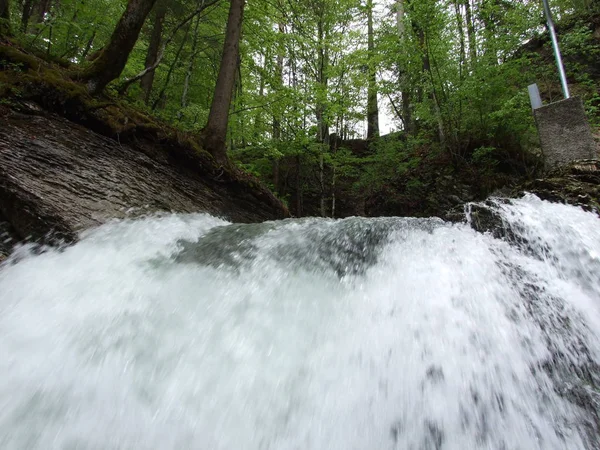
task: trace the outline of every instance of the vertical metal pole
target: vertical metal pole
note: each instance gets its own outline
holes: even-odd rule
[[[560,51],[550,8],[547,0],[542,0],[549,30],[551,37],[556,63],[558,68],[561,81],[562,87],[565,99],[570,98],[570,95],[566,77],[566,75]]]

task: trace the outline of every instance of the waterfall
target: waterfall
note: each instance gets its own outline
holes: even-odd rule
[[[600,222],[593,213],[528,196],[518,200],[491,200],[486,207],[498,218],[503,238],[476,232],[466,224],[450,224],[438,219],[378,218],[302,219],[244,225],[231,224],[208,215],[168,215],[113,222],[83,233],[78,244],[61,249],[19,248],[0,270],[0,449],[404,449],[408,450],[521,449],[592,449],[600,446]]]

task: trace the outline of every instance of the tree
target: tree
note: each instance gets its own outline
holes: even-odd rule
[[[277,53],[275,69],[274,86],[280,90],[283,88],[283,72],[284,58],[285,56],[283,46],[279,44]],[[279,111],[275,111],[272,120],[272,136],[275,146],[279,145],[282,136],[281,129],[281,115]],[[277,154],[273,160],[273,183],[276,193],[279,189],[279,157]],[[281,20],[278,24],[278,30],[281,37],[285,37],[285,24]]]
[[[192,45],[191,52],[189,59],[187,71],[185,77],[182,95],[181,96],[181,105],[182,111],[187,107],[188,103],[188,96],[190,84],[192,77],[195,64],[195,60],[197,55],[198,37],[198,32],[200,21],[200,17],[197,17],[196,22],[194,29]],[[178,117],[181,118],[183,113],[180,110]]]
[[[33,0],[25,0],[23,3],[22,9],[21,22],[21,32],[25,33],[27,30],[32,12],[33,8]]]
[[[128,58],[138,38],[139,34],[147,16],[152,8],[156,0],[129,0],[126,9],[116,27],[108,43],[89,68],[84,71],[80,78],[87,82],[87,86],[90,93],[96,93],[100,92],[112,81],[120,76],[127,63]]]
[[[94,93],[115,79],[120,101],[138,103],[144,99],[151,112],[185,132],[200,133],[206,148],[224,165],[229,157],[259,174],[300,214],[325,215],[344,214],[343,190],[348,188],[349,166],[356,164],[356,174],[377,160],[379,165],[369,169],[370,181],[398,179],[404,152],[420,143],[422,151],[445,151],[457,165],[468,162],[478,148],[500,149],[505,142],[528,142],[531,117],[523,87],[535,79],[551,100],[554,71],[535,72],[536,59],[526,62],[519,55],[524,43],[544,45],[543,39],[530,39],[540,32],[542,12],[538,2],[510,0],[254,0],[243,6],[240,1],[196,0],[0,0],[2,34],[6,37],[8,3],[12,9],[12,25],[23,32],[19,43],[49,57],[69,60]],[[593,0],[552,0],[558,17],[590,22],[588,15],[599,8]],[[391,114],[400,138],[378,139],[377,115]],[[343,156],[348,141],[366,137],[370,140],[368,156]],[[586,27],[573,39],[564,41],[570,45],[596,39]],[[588,97],[588,110],[597,110],[597,100]],[[589,59],[600,53],[590,46]],[[239,29],[243,17],[244,33]]]
[[[6,36],[10,34],[10,23],[9,4],[9,0],[0,0],[0,38]]]
[[[375,55],[374,35],[373,20],[373,0],[367,0],[366,11],[367,9],[368,28],[368,90],[367,113],[367,139],[371,140],[372,139],[379,136],[379,115],[377,97],[376,75],[377,71],[375,61],[374,63]]]
[[[49,11],[51,7],[51,0],[39,0],[39,1],[36,6],[35,17],[36,24],[37,23],[41,23],[45,21],[46,15]]]
[[[146,57],[145,64],[146,69],[151,68],[157,61],[161,44],[163,31],[163,26],[167,11],[167,7],[166,0],[159,0],[154,10],[154,20]],[[151,90],[153,85],[155,72],[154,70],[150,70],[143,75],[140,82],[144,95],[144,101],[146,105],[149,103]]]
[[[467,29],[469,52],[471,65],[477,64],[477,45],[475,28],[472,15],[471,8],[470,0],[464,0],[465,12],[466,19],[467,25]]]
[[[220,67],[212,101],[207,124],[202,133],[202,141],[205,149],[211,153],[217,162],[224,165],[229,164],[226,152],[226,141],[229,113],[238,64],[239,50],[245,0],[231,0]]]
[[[411,95],[407,81],[407,71],[402,67],[398,67],[399,77],[399,82],[401,90],[402,114],[403,128],[408,133],[412,133],[413,129],[412,122],[411,99]],[[396,25],[398,32],[399,41],[401,48],[406,48],[405,4],[404,5],[404,0],[396,0]]]

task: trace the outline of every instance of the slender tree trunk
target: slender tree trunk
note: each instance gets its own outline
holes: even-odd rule
[[[296,174],[295,184],[296,192],[296,214],[299,218],[302,214],[302,199],[303,191],[302,193],[301,172],[301,158],[299,152],[296,156],[296,169],[297,167]]]
[[[146,67],[138,74],[122,82],[118,89],[119,94],[121,95],[125,94],[129,86],[135,82],[142,79],[146,74],[156,69],[160,64],[164,56],[166,47],[176,36],[179,30],[190,23],[196,16],[209,7],[217,3],[220,0],[203,0],[198,8],[178,23],[172,30],[170,35],[160,46],[154,64]]]
[[[273,181],[274,191],[277,193],[281,192],[280,191],[280,162],[279,158],[275,158],[273,162]]]
[[[434,89],[432,93],[433,104],[438,127],[438,134],[440,142],[442,148],[446,148],[447,146],[445,129],[443,120],[439,101]]]
[[[35,17],[35,22],[38,24],[43,23],[45,19],[46,13],[50,10],[51,0],[40,0],[38,4],[37,5]]]
[[[254,143],[258,143],[261,135],[263,131],[263,112],[262,108],[257,108],[255,112],[252,137],[253,136]],[[264,102],[265,79],[265,75],[267,68],[267,62],[269,59],[269,55],[265,53],[262,66],[259,72],[259,91],[258,95],[260,103]]]
[[[336,201],[335,187],[336,185],[336,170],[335,165],[332,169],[332,177],[331,188],[332,194],[331,192],[332,197],[331,202],[331,217],[335,219]]]
[[[100,92],[112,81],[120,76],[127,62],[129,56],[136,42],[145,20],[156,0],[129,0],[127,7],[115,29],[108,44],[104,48],[99,56],[86,71],[82,74],[81,79],[87,82],[87,86],[90,93],[96,93]]]
[[[454,4],[455,10],[456,25],[459,34],[460,54],[460,64],[459,62],[460,70],[460,76],[461,82],[463,77],[463,66],[466,59],[466,47],[463,17],[461,11],[459,2],[455,0]]]
[[[11,34],[10,25],[10,19],[9,0],[0,0],[0,38],[7,36]]]
[[[154,11],[154,21],[146,56],[145,63],[145,68],[151,67],[156,63],[161,45],[164,21],[167,11],[166,0],[157,0],[158,2]],[[155,70],[150,70],[140,79],[140,85],[142,89],[144,102],[147,106],[149,103],[155,75]]]
[[[329,149],[329,127],[325,113],[325,106],[323,98],[327,96],[328,82],[328,74],[329,56],[328,47],[326,43],[327,33],[324,14],[324,6],[321,2],[319,13],[317,26],[318,32],[318,42],[317,81],[319,88],[322,92],[316,106],[317,136],[318,143],[321,143],[319,157],[319,173],[320,195],[320,212],[321,216],[326,217],[325,184],[324,175],[324,152]]]
[[[407,80],[408,76],[406,70],[399,64],[398,70],[399,74],[399,84],[401,89],[402,119],[404,127],[404,131],[407,133],[412,133],[412,113],[410,104],[411,96]],[[396,5],[396,18],[398,34],[400,40],[401,48],[405,47],[406,36],[405,17],[405,5],[404,0],[397,0]]]
[[[322,217],[326,216],[325,186],[324,173],[324,162],[325,144],[322,144],[319,155],[319,176],[320,198],[320,213]]]
[[[283,87],[283,72],[284,56],[283,45],[280,45],[278,49],[275,71],[275,85],[277,89]],[[279,111],[275,111],[273,115],[273,127],[272,131],[273,135],[273,140],[276,146],[278,146],[281,139],[281,119]],[[280,164],[279,157],[275,156],[273,163],[273,182],[276,193],[280,191],[279,187],[280,181]],[[285,25],[281,21],[278,25],[279,33],[282,37],[285,33]]]
[[[335,191],[336,185],[336,166],[334,163],[332,166],[331,193],[331,217],[335,219],[336,205],[336,195]],[[334,159],[337,151],[337,138],[333,145],[333,150]]]
[[[27,31],[33,8],[33,0],[25,0],[23,3],[22,13],[21,18],[21,32],[25,33]]]
[[[368,38],[368,88],[367,111],[367,139],[370,140],[378,136],[379,136],[379,118],[377,97],[376,74],[376,66],[374,61],[375,57],[374,37],[373,16],[373,0],[367,0]]]
[[[78,48],[77,41],[75,41],[75,45],[71,45],[71,38],[73,30],[73,26],[77,20],[79,12],[79,2],[77,2],[72,16],[67,28],[63,45],[64,51],[61,56],[61,58],[69,58],[73,56],[77,52]],[[80,5],[84,6],[86,0],[82,0]]]
[[[48,38],[47,47],[47,56],[49,57],[51,53],[52,44],[53,34],[53,23],[51,22],[50,21]]]
[[[396,0],[396,23],[398,34],[403,40],[406,33],[406,29],[404,19],[405,21],[405,7],[404,0]]]
[[[185,28],[185,33],[183,37],[180,45],[178,48],[172,63],[169,68],[165,81],[161,89],[159,94],[154,102],[152,106],[152,111],[156,110],[158,106],[165,103],[166,91],[170,83],[172,75],[179,61],[181,53],[187,41],[188,36],[189,32],[189,26]]]
[[[243,92],[243,81],[241,67],[241,59],[238,54],[238,59],[236,67],[236,76],[234,86],[232,103],[234,110],[241,109],[239,110],[244,110],[245,108]],[[239,134],[240,138],[240,146],[245,147],[247,143],[246,138],[246,124],[245,115],[240,115],[238,118],[238,124],[240,132]],[[233,150],[237,148],[233,133],[230,133],[230,140],[231,144],[229,148]]]
[[[226,149],[226,138],[228,123],[229,110],[234,87],[239,53],[239,44],[241,33],[245,0],[231,0],[221,63],[207,124],[203,131],[202,136],[204,148],[212,154],[216,161],[222,164],[228,164]]]
[[[96,30],[94,30],[87,43],[82,54],[80,60],[84,62],[91,49],[96,36]]]
[[[409,134],[413,132],[412,110],[411,107],[411,94],[406,86],[401,92],[402,114],[402,119],[404,127],[404,131]]]
[[[466,23],[467,21],[467,32],[469,47],[469,53],[471,65],[472,67],[477,61],[477,43],[474,24],[473,20],[470,0],[464,0]]]
[[[434,115],[437,122],[439,139],[442,147],[446,147],[446,142],[443,119],[441,114],[441,110],[438,95],[437,97],[433,73],[431,66],[431,61],[428,43],[427,42],[427,36],[423,28],[419,25],[417,25],[417,34],[419,39],[419,43],[422,51],[422,65],[423,73],[428,75],[431,83],[431,92],[429,96],[433,103]]]
[[[461,8],[461,3],[457,0],[454,1],[456,24],[459,35],[460,50],[459,73],[459,80],[461,87],[465,78],[466,48],[466,43],[464,25],[464,20]],[[452,115],[451,119],[455,124],[454,132],[452,134],[453,144],[459,153],[461,152],[461,143],[459,137],[459,130],[461,129],[462,111],[462,100],[458,100],[458,110]]]
[[[197,17],[196,22],[194,28],[194,32],[192,43],[192,49],[188,64],[187,70],[184,82],[183,90],[181,100],[181,106],[182,110],[179,116],[180,120],[183,116],[183,109],[187,108],[188,100],[188,96],[189,88],[193,72],[195,61],[197,49],[198,41],[198,31],[200,23],[200,17]]]

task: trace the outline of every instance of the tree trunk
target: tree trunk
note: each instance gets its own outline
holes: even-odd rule
[[[301,170],[301,158],[299,152],[296,156],[296,175],[295,179],[296,201],[296,216],[299,217],[302,215],[302,193]]]
[[[472,67],[477,61],[477,44],[474,24],[473,20],[471,7],[470,0],[464,0],[466,21],[467,23],[467,32],[469,48],[470,61]]]
[[[464,27],[463,18],[459,2],[455,0],[454,2],[455,14],[457,30],[459,34],[460,54],[460,60],[459,64],[460,72],[460,79],[462,82],[463,76],[463,66],[466,59],[466,47]]]
[[[197,50],[198,38],[198,32],[200,21],[200,17],[197,18],[194,28],[194,32],[192,44],[192,49],[184,82],[183,90],[181,100],[181,105],[182,111],[180,111],[179,119],[183,118],[183,109],[187,108],[188,101],[188,97],[189,87],[191,80],[193,72],[196,54]]]
[[[81,75],[81,79],[87,82],[87,88],[90,93],[96,93],[100,92],[112,81],[120,76],[127,62],[129,55],[135,44],[145,20],[156,0],[129,0],[126,10],[123,14],[112,35],[109,42],[104,48],[102,52],[87,70]]]
[[[258,144],[260,142],[260,138],[264,131],[263,112],[262,108],[257,108],[255,111],[254,119],[252,136],[252,140],[254,144]],[[258,95],[260,104],[264,103],[265,79],[265,74],[267,70],[267,62],[269,59],[269,53],[263,55],[263,61],[262,66],[259,71],[259,91]]]
[[[118,89],[119,94],[121,95],[125,94],[129,86],[133,83],[141,79],[148,73],[155,70],[161,62],[164,56],[167,45],[172,41],[173,41],[179,30],[190,23],[190,21],[204,10],[218,2],[220,0],[203,0],[199,7],[181,21],[173,28],[169,37],[163,42],[158,51],[154,64],[148,66],[138,74],[122,82]]]
[[[401,89],[402,119],[404,127],[404,131],[407,133],[412,133],[412,113],[410,105],[411,96],[407,80],[407,74],[405,69],[399,64],[398,70],[399,74],[399,84]],[[405,14],[405,5],[404,0],[397,0],[396,5],[396,18],[398,34],[400,41],[401,47],[404,48],[406,39]]]
[[[331,217],[335,219],[336,207],[336,191],[335,193],[336,187],[336,166],[335,162],[332,166],[331,192]],[[337,152],[337,147],[338,143],[336,138],[333,145],[333,151],[334,159]]]
[[[82,54],[80,59],[81,61],[85,61],[93,45],[96,35],[96,30],[94,30],[87,43]]]
[[[277,89],[283,87],[283,74],[284,54],[282,46],[278,50],[275,72],[275,85]],[[276,146],[278,146],[281,139],[281,116],[279,111],[275,111],[273,115],[272,131],[273,135],[273,140]],[[279,192],[280,166],[279,161],[279,157],[276,156],[273,162],[273,183],[276,192]],[[285,34],[285,26],[283,23],[279,23],[278,28],[281,35]]]
[[[188,36],[189,32],[189,25],[185,28],[185,33],[183,37],[180,45],[177,50],[172,63],[169,68],[165,81],[161,89],[159,94],[155,100],[152,106],[152,111],[156,110],[159,105],[163,108],[166,103],[166,91],[170,83],[171,78],[179,61],[181,53],[187,41]]]
[[[23,3],[22,13],[21,18],[21,32],[25,33],[27,31],[33,8],[33,0],[25,0]]]
[[[441,146],[445,150],[447,146],[445,129],[443,120],[439,101],[434,89],[432,95],[434,109],[438,127],[438,134]]]
[[[47,57],[49,57],[51,53],[53,34],[53,24],[51,20],[49,27],[49,32],[47,42],[47,53],[46,51]]]
[[[167,9],[165,0],[159,0],[154,11],[154,21],[145,61],[145,68],[151,67],[156,63],[161,45],[164,20],[166,15]],[[144,94],[144,102],[147,106],[149,104],[150,96],[154,82],[155,70],[150,70],[140,79],[140,85]]]
[[[376,75],[376,67],[374,61],[375,55],[374,40],[373,17],[373,0],[367,0],[368,38],[368,87],[367,110],[367,139],[370,140],[378,136],[379,136],[379,120],[377,96]]]
[[[11,34],[10,25],[10,17],[9,4],[9,0],[0,0],[0,37],[7,36]]]
[[[321,147],[319,155],[319,176],[320,198],[320,213],[321,217],[326,217],[326,204],[325,191],[324,168],[324,156],[325,148],[324,150],[325,143]]]
[[[228,123],[229,110],[234,87],[239,53],[239,45],[245,4],[245,0],[231,0],[221,63],[207,124],[202,134],[203,147],[212,154],[216,161],[224,165],[228,164],[226,149],[226,138]]]
[[[241,60],[238,54],[238,60],[236,66],[236,74],[231,104],[234,110],[245,110],[246,107],[244,102],[243,87],[243,81],[241,67]],[[240,140],[240,146],[244,148],[247,144],[246,139],[246,124],[245,115],[238,116],[238,125]],[[229,149],[234,150],[237,148],[234,134],[230,133],[230,144]]]
[[[329,148],[329,126],[326,116],[326,107],[323,99],[327,97],[329,56],[328,45],[326,41],[328,36],[325,21],[325,6],[321,2],[318,14],[318,21],[317,25],[318,31],[318,39],[317,82],[321,91],[316,107],[317,135],[318,142],[321,143],[319,155],[319,173],[320,195],[320,213],[322,217],[326,217],[325,179],[324,181],[324,154]]]
[[[36,9],[37,9],[35,16],[35,22],[39,24],[44,22],[46,14],[49,10],[50,8],[51,0],[40,0],[38,4]]]
[[[399,36],[404,40],[405,32],[405,25],[404,21],[405,17],[405,9],[404,0],[396,0],[396,23]]]
[[[438,132],[440,143],[444,149],[446,145],[446,142],[443,119],[441,114],[441,110],[438,95],[437,97],[433,72],[431,66],[430,52],[426,33],[420,24],[416,24],[416,29],[420,47],[422,52],[422,67],[423,73],[428,75],[431,83],[431,91],[429,96],[432,101],[434,112],[438,127]],[[422,92],[420,100],[422,102]]]
[[[335,165],[332,170],[332,177],[331,188],[332,194],[331,193],[332,198],[331,201],[331,217],[335,219],[336,203],[335,185],[336,183],[336,170]]]

